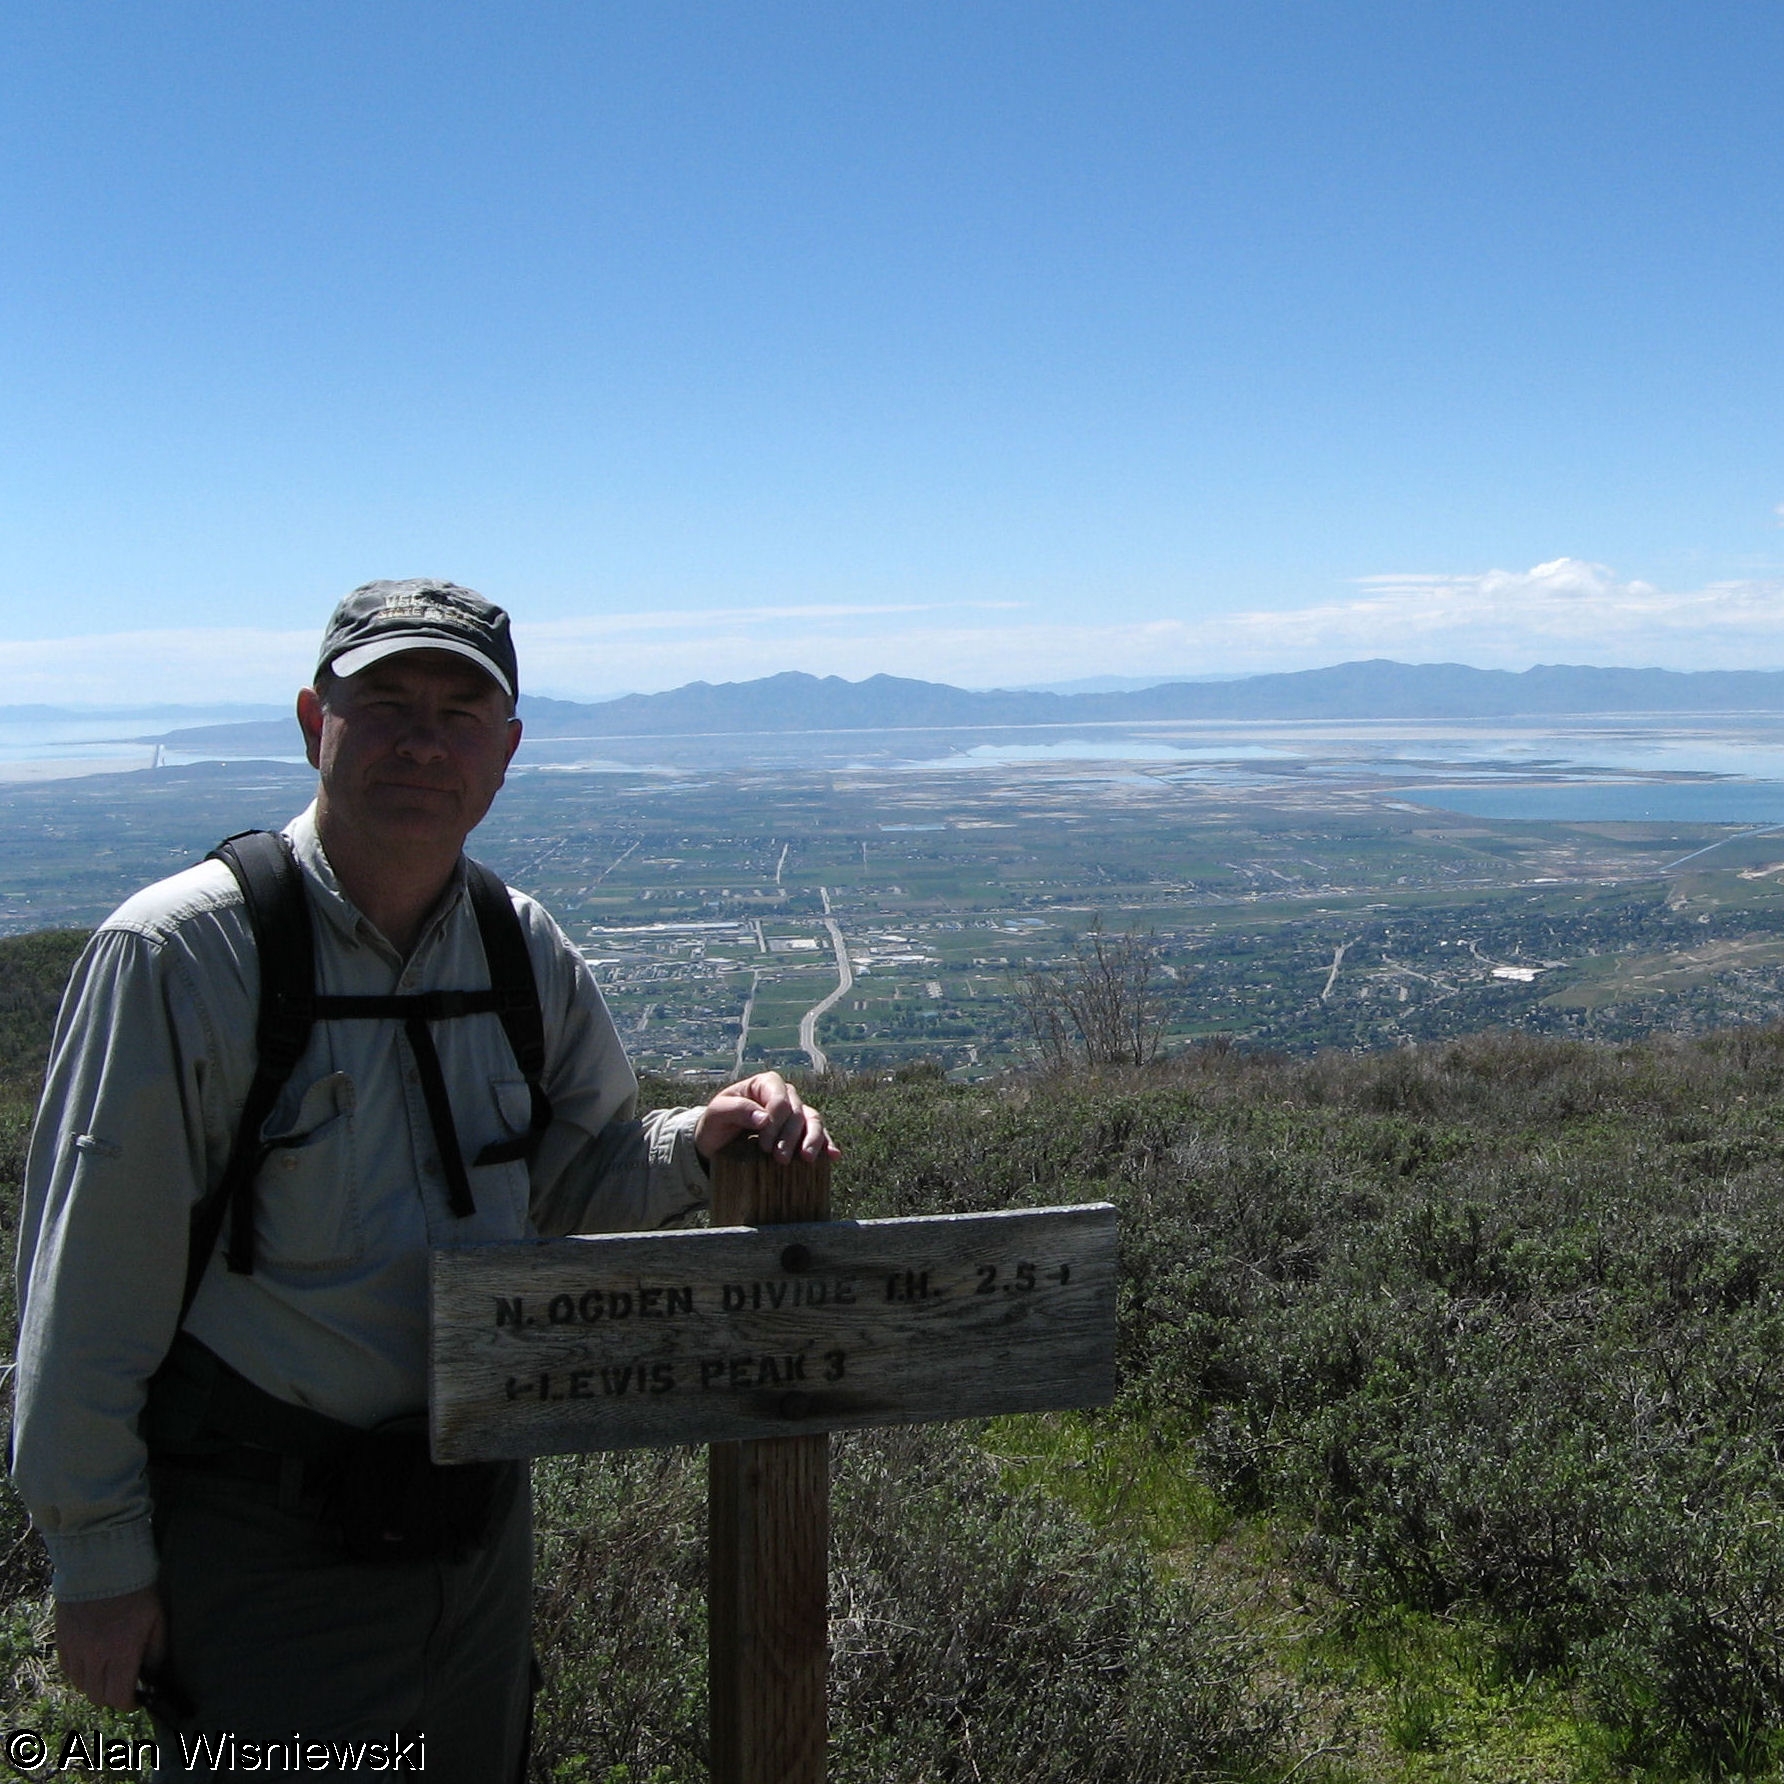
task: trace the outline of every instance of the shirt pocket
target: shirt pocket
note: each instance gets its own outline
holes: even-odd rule
[[[491,1090],[498,1115],[508,1138],[521,1138],[527,1134],[532,1121],[532,1101],[530,1087],[523,1078],[492,1080]]]
[[[355,1152],[355,1089],[349,1074],[336,1071],[308,1086],[288,1130],[264,1137],[269,1150],[254,1185],[256,1256],[271,1266],[305,1269],[338,1267],[357,1262],[365,1252]]]
[[[525,1156],[473,1167],[469,1177],[478,1214],[476,1238],[518,1239],[526,1234],[530,1197],[530,1176]],[[466,1161],[474,1161],[484,1146],[516,1147],[528,1137],[532,1114],[531,1092],[524,1078],[502,1078],[489,1080],[489,1099],[482,1103],[473,1136],[475,1143],[465,1147]]]

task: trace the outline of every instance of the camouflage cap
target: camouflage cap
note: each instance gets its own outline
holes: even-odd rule
[[[323,637],[317,668],[346,678],[393,654],[420,649],[442,650],[473,661],[496,681],[511,699],[518,694],[518,672],[507,613],[472,590],[433,579],[367,582],[343,599],[329,621]]]

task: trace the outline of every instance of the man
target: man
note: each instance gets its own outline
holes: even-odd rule
[[[223,1181],[254,1071],[261,973],[250,915],[232,871],[214,859],[136,895],[99,929],[72,978],[60,1018],[28,1165],[20,1240],[21,1324],[13,1473],[54,1562],[58,1645],[67,1677],[96,1703],[125,1708],[141,1694],[157,1715],[165,1769],[180,1757],[174,1730],[228,1731],[244,1741],[425,1735],[428,1771],[483,1784],[515,1776],[526,1741],[530,1524],[524,1489],[418,1461],[404,1425],[425,1406],[425,1254],[430,1246],[667,1224],[705,1200],[705,1160],[743,1134],[780,1159],[834,1155],[820,1118],[774,1073],[727,1086],[702,1108],[636,1116],[636,1083],[585,962],[537,904],[512,894],[544,1032],[544,1127],[503,1020],[486,1009],[457,1020],[319,1019],[257,1137],[258,1173],[229,1218],[253,1223],[187,1276],[192,1214]],[[494,985],[462,854],[518,747],[517,674],[506,614],[471,591],[440,582],[366,584],[338,607],[296,712],[320,785],[315,803],[286,829],[309,913],[317,994],[360,1003]],[[421,1538],[383,1528],[409,1514],[380,1504],[369,1528],[396,1559],[360,1559],[353,1502],[406,1468],[400,1496],[450,1504]],[[370,1449],[372,1432],[410,1448]]]

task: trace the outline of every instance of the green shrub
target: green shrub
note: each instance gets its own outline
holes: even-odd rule
[[[1234,1775],[1272,1752],[1281,1713],[1250,1688],[1255,1646],[1222,1610],[1166,1578],[1139,1548],[1101,1541],[1080,1518],[1044,1495],[1011,1490],[987,1456],[948,1428],[918,1427],[833,1439],[831,1765],[834,1784],[981,1778],[1037,1784],[1173,1784]],[[539,1708],[535,1776],[604,1778],[610,1774],[688,1783],[705,1777],[704,1467],[697,1452],[675,1451],[560,1459],[539,1467],[540,1583],[536,1630],[548,1682]]]
[[[1774,1505],[1784,1444],[1784,1040],[1770,1031],[1607,1048],[1493,1035],[1374,1057],[1331,1054],[1300,1062],[1205,1048],[1150,1072],[1033,1078],[997,1086],[832,1087],[826,1107],[851,1154],[851,1212],[900,1213],[1109,1197],[1122,1211],[1121,1360],[1123,1407],[1199,1433],[1186,1457],[1236,1510],[1266,1513],[1297,1538],[1297,1559],[1358,1613],[1396,1606],[1465,1616],[1496,1632],[1504,1666],[1578,1680],[1590,1704],[1620,1730],[1624,1759],[1710,1774],[1766,1767],[1784,1735],[1784,1617]]]

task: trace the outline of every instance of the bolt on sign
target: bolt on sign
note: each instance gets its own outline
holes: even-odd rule
[[[821,1784],[823,1769],[829,1430],[1103,1404],[1115,1394],[1116,1213],[1110,1204],[887,1220],[827,1221],[828,1164],[776,1166],[743,1141],[714,1161],[713,1228],[456,1248],[433,1253],[430,1424],[434,1458],[454,1462],[672,1444],[709,1443],[711,1681],[714,1784]]]

